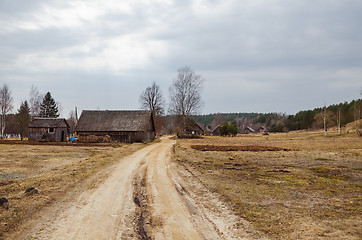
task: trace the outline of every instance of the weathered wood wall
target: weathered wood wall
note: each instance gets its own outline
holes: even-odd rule
[[[68,129],[66,128],[54,128],[54,132],[49,132],[49,128],[29,128],[29,140],[31,141],[35,141],[54,142],[65,142],[68,133]]]
[[[140,142],[146,142],[154,140],[155,136],[155,135],[154,131],[145,131],[141,132],[78,132],[78,137],[81,142],[88,142],[91,137],[88,136],[102,136],[106,139],[106,136],[110,136],[112,142],[123,142],[127,143]]]

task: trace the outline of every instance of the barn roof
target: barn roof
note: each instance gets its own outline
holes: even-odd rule
[[[204,133],[205,132],[204,128],[200,125],[202,124],[196,123],[195,124],[196,127],[200,128],[200,131],[201,129]]]
[[[137,131],[154,130],[153,120],[152,122],[152,126],[150,126],[150,120],[152,116],[151,111],[139,110],[128,111],[114,110],[111,111],[107,110],[83,110],[78,122],[77,131],[95,132],[100,131],[100,132],[109,131]]]
[[[256,132],[255,131],[254,129],[250,127],[246,127],[244,130],[248,130],[252,132]]]
[[[29,123],[29,127],[32,128],[69,128],[69,126],[65,119],[63,118],[42,118],[36,117]]]
[[[218,125],[211,131],[212,133],[216,131],[220,128],[220,124]]]

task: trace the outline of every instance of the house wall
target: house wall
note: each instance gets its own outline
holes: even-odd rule
[[[192,127],[194,128],[188,129],[184,132],[187,134],[199,136],[200,135],[204,135],[204,133],[203,128],[202,130],[199,126],[195,125],[195,126]]]
[[[246,134],[253,133],[252,131],[248,129],[244,129],[242,132],[242,134]]]
[[[155,132],[153,131],[148,131],[145,133],[145,137],[144,142],[146,142],[153,141],[155,138]]]
[[[54,132],[49,132],[49,128],[29,128],[29,140],[31,141],[35,141],[42,142],[40,141],[47,142],[65,142],[68,133],[68,129],[66,128],[54,128]]]
[[[220,128],[219,127],[213,131],[212,134],[214,136],[220,136]]]
[[[91,138],[88,136],[95,136],[104,137],[104,139],[107,135],[110,136],[112,142],[123,142],[127,143],[140,142],[145,142],[154,140],[155,136],[155,135],[154,131],[149,131],[129,132],[79,132],[78,130],[78,135],[79,141],[84,142],[88,142]]]

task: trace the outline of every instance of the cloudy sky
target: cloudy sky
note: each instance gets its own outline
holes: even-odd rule
[[[299,111],[360,98],[362,86],[362,0],[164,0],[102,0],[72,1],[60,0],[0,0],[0,85],[8,84],[14,99],[14,112],[19,106],[21,101],[28,99],[31,86],[36,86],[41,93],[51,92],[56,101],[61,102],[63,108],[62,115],[66,118],[76,105],[79,109],[139,109],[138,99],[142,91],[154,81],[159,84],[167,101],[169,87],[175,78],[178,69],[187,65],[204,78],[202,96],[204,103],[201,113],[234,112],[283,112],[293,114]]]

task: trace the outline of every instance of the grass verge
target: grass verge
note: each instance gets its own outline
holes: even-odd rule
[[[123,157],[132,153],[145,146],[144,144],[111,144],[112,148],[107,145],[100,146],[99,144],[75,147],[71,145],[55,145],[51,144],[47,145],[11,144],[0,144],[0,197],[8,199],[9,203],[8,208],[0,207],[0,239],[6,238],[11,234],[18,231],[22,224],[43,208],[52,204],[61,202],[64,196],[80,186],[84,187],[83,191],[94,187],[91,182],[84,186],[84,182],[95,174],[108,166],[114,164]],[[31,187],[37,189],[30,194],[24,192]]]
[[[174,149],[173,159],[179,164],[185,167],[207,187],[220,195],[223,201],[229,203],[238,215],[252,223],[254,227],[273,239],[304,239],[308,238],[319,239],[359,239],[361,235],[360,228],[362,221],[362,175],[360,170],[362,165],[362,143],[359,137],[351,135],[326,138],[315,134],[292,134],[272,134],[268,136],[257,135],[247,136],[240,136],[233,138],[207,137],[203,139],[190,140],[180,139]],[[235,149],[239,146],[249,146],[253,145],[262,146],[266,149],[271,146],[282,149],[288,148],[292,151],[260,151],[256,152],[244,151],[216,151],[212,146],[231,146]],[[202,145],[208,146],[203,149]]]

